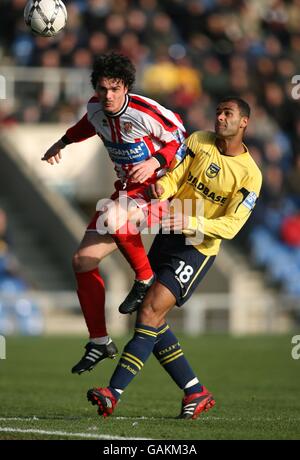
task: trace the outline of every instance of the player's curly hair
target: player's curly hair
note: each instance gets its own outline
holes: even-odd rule
[[[104,54],[97,57],[94,62],[93,69],[91,75],[91,82],[94,89],[96,89],[97,84],[100,78],[120,79],[128,89],[129,92],[131,90],[135,80],[135,74],[136,70],[129,58],[123,55],[112,52],[113,53]]]

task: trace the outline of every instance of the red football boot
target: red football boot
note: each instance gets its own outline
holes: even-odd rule
[[[117,405],[118,401],[112,394],[108,388],[94,388],[87,391],[87,399],[94,405],[98,405],[98,414],[104,417],[110,416],[113,412],[116,405]]]
[[[180,419],[196,419],[203,411],[207,412],[210,409],[215,405],[215,401],[211,393],[203,386],[201,393],[194,393],[184,397],[182,401],[182,405],[181,412],[177,418]]]

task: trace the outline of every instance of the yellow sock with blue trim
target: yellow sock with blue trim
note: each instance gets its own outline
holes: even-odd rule
[[[153,353],[160,363],[173,379],[180,389],[184,390],[185,394],[188,395],[194,393],[200,393],[202,390],[202,386],[185,357],[182,349],[178,340],[167,324],[165,324],[157,329],[157,337],[155,345],[153,349]]]
[[[127,344],[124,349],[118,364],[113,374],[108,387],[117,400],[119,399],[121,394],[134,377],[137,375],[152,352],[157,336],[157,330],[155,328],[141,324],[136,324],[134,336]]]

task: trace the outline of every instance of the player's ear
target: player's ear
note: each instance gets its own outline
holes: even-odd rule
[[[96,94],[100,94],[100,85],[99,80],[96,84],[95,88],[95,92]]]
[[[244,129],[247,127],[249,118],[247,117],[242,117],[240,123],[240,127]]]

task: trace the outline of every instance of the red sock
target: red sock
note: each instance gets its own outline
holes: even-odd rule
[[[97,268],[88,272],[76,273],[77,285],[77,292],[82,311],[85,319],[90,336],[90,338],[101,337],[106,336],[107,334],[105,319],[105,291],[104,282]]]
[[[153,272],[150,264],[144,247],[142,241],[140,233],[134,234],[130,234],[130,226],[127,232],[125,234],[124,227],[121,227],[117,233],[111,235],[118,246],[118,247],[127,260],[128,262],[135,272],[136,278],[138,280],[148,280],[153,276]]]

